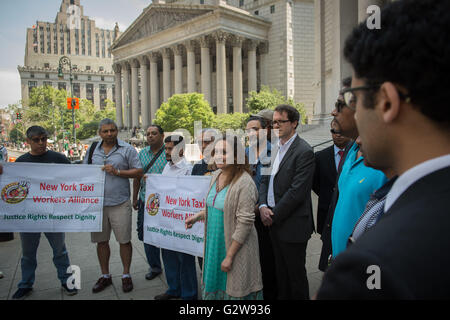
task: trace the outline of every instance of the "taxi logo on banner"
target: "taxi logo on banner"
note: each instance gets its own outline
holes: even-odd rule
[[[2,189],[1,193],[1,197],[3,201],[9,204],[17,204],[21,202],[26,199],[29,192],[29,184],[30,183],[22,181],[24,182],[17,182],[11,183],[7,185]]]
[[[158,213],[160,204],[160,198],[159,194],[155,193],[157,194],[150,194],[147,201],[146,205],[146,209],[148,213],[150,216],[154,216]]]

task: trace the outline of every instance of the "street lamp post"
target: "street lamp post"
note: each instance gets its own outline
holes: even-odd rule
[[[72,106],[72,112],[73,132],[74,142],[76,145],[76,138],[75,117],[75,112],[74,110],[75,108],[73,96],[73,79],[71,61],[67,56],[60,57],[58,71],[58,75],[59,79],[64,77],[63,72],[63,68],[66,64],[69,68],[70,82],[72,103],[71,108]]]

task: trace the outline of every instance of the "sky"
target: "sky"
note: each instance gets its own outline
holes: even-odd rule
[[[21,92],[20,77],[17,68],[18,65],[23,66],[24,60],[27,28],[31,28],[37,21],[54,22],[62,1],[60,0],[0,0],[0,43],[2,43],[0,50],[0,108],[4,108],[10,104],[17,103],[21,98]],[[84,9],[84,15],[96,21],[96,26],[100,28],[113,29],[117,21],[122,32],[143,12],[141,11],[151,3],[151,0],[81,0],[81,4]]]

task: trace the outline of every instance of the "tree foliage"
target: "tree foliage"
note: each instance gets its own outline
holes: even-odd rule
[[[28,106],[20,108],[18,105],[11,105],[7,108],[15,115],[19,111],[22,115],[22,122],[16,123],[15,128],[24,134],[26,129],[33,125],[38,125],[44,127],[49,133],[50,137],[56,136],[57,140],[66,137],[73,140],[73,129],[72,110],[67,109],[67,101],[68,93],[65,89],[58,90],[50,86],[34,87],[30,94]],[[98,125],[100,120],[107,117],[115,120],[115,106],[112,101],[106,100],[106,107],[102,110],[98,110],[91,101],[84,99],[80,99],[80,108],[74,111],[75,118],[75,122],[79,127],[76,131],[77,141],[97,135]]]
[[[249,119],[250,114],[246,113],[234,113],[230,114],[220,114],[216,116],[214,121],[213,124],[213,128],[215,128],[221,131],[221,132],[225,132],[227,129],[231,129],[235,130],[240,129],[245,129],[246,124],[248,117]]]
[[[186,94],[176,94],[169,98],[167,102],[163,103],[156,113],[156,118],[153,123],[161,126],[165,131],[171,132],[180,129],[186,129],[193,137],[194,131],[194,122],[201,121],[203,128],[210,127],[213,123],[215,116],[208,102],[204,98],[203,94],[195,93],[188,93]]]
[[[303,103],[295,103],[293,99],[291,98],[288,99],[281,94],[282,93],[276,90],[277,89],[270,90],[270,88],[266,86],[262,86],[260,92],[252,91],[249,94],[249,96],[246,101],[248,108],[252,114],[257,113],[262,110],[267,109],[273,110],[279,105],[283,104],[287,104],[292,106],[296,108],[299,112],[301,116],[301,120],[303,124],[306,123],[307,118],[306,115],[306,111]]]

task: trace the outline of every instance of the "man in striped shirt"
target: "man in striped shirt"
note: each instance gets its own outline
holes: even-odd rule
[[[148,146],[139,152],[139,158],[145,174],[161,174],[167,162],[165,153],[164,140],[164,131],[159,125],[150,125],[146,132]],[[133,186],[133,208],[138,211],[137,226],[138,238],[142,241],[144,240],[143,233],[145,198],[145,178],[140,179],[134,179]],[[160,248],[144,243],[145,252],[150,268],[150,272],[145,275],[147,280],[151,280],[157,277],[162,272],[160,256]]]

